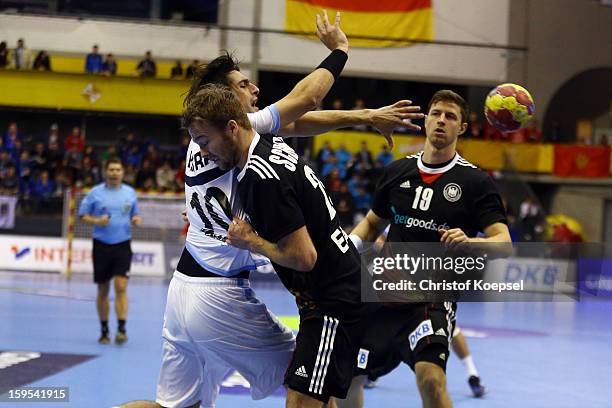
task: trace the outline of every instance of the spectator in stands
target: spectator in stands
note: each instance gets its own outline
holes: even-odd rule
[[[340,173],[338,169],[334,167],[329,175],[325,180],[325,187],[327,192],[332,200],[333,203],[337,203],[337,198],[340,192],[341,185],[343,184],[342,180],[340,177]]]
[[[9,151],[14,150],[17,143],[17,141],[21,139],[21,134],[18,129],[17,122],[11,122],[8,127],[4,135],[3,142],[4,149]]]
[[[87,186],[94,185],[102,181],[101,174],[99,169],[92,160],[90,156],[84,156],[82,160],[81,177],[85,183],[85,179],[89,178],[92,184]]]
[[[320,171],[321,171],[324,165],[328,160],[328,158],[334,154],[333,150],[329,141],[325,141],[323,145],[319,151],[316,160],[317,166],[319,170]]]
[[[382,150],[378,155],[376,159],[377,164],[381,167],[385,167],[393,161],[394,159],[393,153],[389,150],[389,148],[387,144],[383,144],[382,146]]]
[[[155,179],[152,177],[146,177],[140,188],[145,192],[155,192],[157,188],[155,183]]]
[[[48,164],[47,167],[53,172],[59,168],[62,160],[63,156],[59,143],[56,142],[49,144],[47,152],[47,160]]]
[[[132,132],[128,132],[125,136],[120,139],[117,149],[124,162],[127,154],[132,151],[133,147],[137,147],[138,152],[140,153],[140,149],[141,147],[139,142],[136,137],[136,135]]]
[[[179,161],[183,159],[187,156],[187,154],[188,150],[191,139],[189,135],[183,135],[181,139],[181,142],[179,148],[178,155],[176,158],[175,163],[181,162]]]
[[[179,191],[184,191],[185,182],[186,170],[186,163],[185,159],[182,159],[179,164],[178,168],[175,175],[175,184],[178,192]]]
[[[34,151],[31,157],[32,164],[33,168],[37,173],[47,168],[48,162],[47,153],[44,142],[37,142],[35,146]]]
[[[86,58],[85,67],[85,72],[87,73],[94,74],[101,73],[103,68],[103,63],[102,56],[99,52],[98,45],[93,45],[91,53],[87,54]]]
[[[370,209],[372,205],[372,198],[371,194],[367,192],[365,188],[360,186],[356,188],[356,193],[353,197],[355,203],[355,207],[356,211],[364,215],[365,216]]]
[[[143,157],[143,159],[149,160],[154,168],[156,168],[160,167],[163,163],[163,161],[158,149],[156,145],[152,143],[150,143],[147,147],[146,151]]]
[[[30,155],[28,150],[23,150],[20,154],[19,160],[17,163],[17,172],[19,179],[20,183],[19,190],[22,195],[26,195],[29,191],[30,184],[32,180],[31,179],[33,164],[31,160]]]
[[[48,53],[46,51],[42,50],[40,51],[39,51],[35,59],[33,64],[33,68],[34,70],[43,71],[52,71],[51,66],[50,58]]]
[[[477,113],[472,110],[469,115],[468,124],[467,131],[466,129],[465,136],[467,138],[480,139],[484,139],[484,126]]]
[[[362,141],[360,150],[355,156],[355,164],[361,169],[368,170],[372,168],[373,164],[373,160],[372,155],[368,148],[368,145],[366,141]]]
[[[336,98],[336,99],[333,100],[332,105],[332,110],[342,110],[343,108],[343,104],[341,99]]]
[[[133,165],[129,164],[126,167],[124,177],[124,182],[128,184],[134,188],[136,188],[137,170]]]
[[[182,79],[184,73],[183,72],[182,62],[180,60],[176,60],[175,64],[172,68],[171,70],[170,77],[172,79]]]
[[[350,229],[353,225],[353,219],[355,208],[355,204],[352,196],[348,190],[348,187],[346,183],[342,183],[340,187],[340,192],[337,199],[338,199],[336,206],[340,224],[342,228],[346,229]]]
[[[83,160],[87,159],[88,157],[94,167],[98,165],[97,155],[93,146],[89,145],[87,145],[84,150],[83,155]]]
[[[49,172],[47,170],[43,170],[40,174],[38,178],[33,182],[31,193],[34,198],[41,199],[49,199],[56,195],[56,186],[54,182],[50,178]]]
[[[57,123],[53,123],[50,127],[48,136],[46,141],[49,145],[53,143],[59,143],[59,127]]]
[[[116,146],[112,145],[107,148],[107,150],[102,153],[100,157],[102,166],[104,169],[107,160],[112,157],[119,157],[120,155]]]
[[[30,69],[32,65],[32,61],[31,52],[28,48],[26,48],[24,40],[21,37],[17,42],[17,47],[13,50],[12,54],[11,63],[11,67],[17,69]]]
[[[14,161],[13,161],[9,152],[5,150],[1,151],[0,152],[0,174],[1,176],[5,176],[7,172],[9,167],[14,166]]]
[[[156,64],[152,57],[151,51],[147,51],[144,58],[138,63],[137,68],[140,77],[155,77],[157,72]]]
[[[102,65],[102,73],[107,76],[111,76],[116,75],[117,71],[117,63],[112,53],[108,53],[110,54],[107,54],[105,59]]]
[[[199,66],[199,60],[196,59],[191,62],[191,63],[187,68],[185,74],[185,78],[187,79],[192,79]]]
[[[350,162],[352,158],[352,154],[346,148],[345,144],[341,143],[335,152],[336,162],[338,167],[344,169],[349,166],[349,162]]]
[[[142,156],[139,147],[136,145],[132,145],[131,149],[124,155],[124,161],[126,165],[131,165],[137,168],[139,167],[142,161]]]
[[[174,181],[176,172],[172,168],[169,160],[165,160],[161,167],[157,168],[156,173],[156,184],[158,189],[163,192],[174,191],[175,189]]]
[[[65,152],[64,158],[62,162],[62,166],[68,167],[70,169],[71,179],[73,180],[77,179],[82,167],[82,153],[78,151],[77,146],[73,144],[70,149]]]
[[[153,180],[153,186],[155,183],[155,175],[156,177],[155,170],[151,164],[149,160],[143,160],[142,165],[140,169],[137,174],[136,183],[136,188],[144,188],[145,182],[149,178]]]
[[[361,110],[365,109],[365,101],[361,98],[359,98],[355,100],[355,104],[352,110]],[[361,125],[357,125],[353,127],[354,130],[363,131],[367,131],[368,129],[367,125],[363,124]]]
[[[71,133],[67,137],[65,141],[65,145],[64,147],[66,151],[70,151],[74,145],[76,148],[77,152],[82,153],[85,147],[85,138],[81,131],[80,127],[74,126]]]
[[[1,43],[0,41],[0,69],[5,68],[6,68],[9,63],[9,52],[6,41],[2,41]]]
[[[19,191],[19,179],[16,170],[15,166],[11,165],[7,167],[6,174],[2,177],[2,181],[0,183],[0,192],[4,194],[11,195],[16,195]]]

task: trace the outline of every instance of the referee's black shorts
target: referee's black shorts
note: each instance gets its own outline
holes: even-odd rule
[[[131,263],[132,255],[130,240],[114,244],[107,244],[95,239],[93,241],[93,255],[94,277],[94,282],[98,284],[107,282],[115,276],[119,276],[128,277]]]

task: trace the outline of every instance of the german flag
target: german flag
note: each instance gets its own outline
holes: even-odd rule
[[[411,41],[395,41],[387,39],[412,39],[426,41],[432,39],[432,0],[286,0],[285,31],[313,32],[316,14],[322,14],[322,10],[326,9],[332,23],[336,10],[341,12],[341,27],[349,39],[350,45],[354,47],[401,47],[411,45]],[[371,39],[361,39],[354,36],[374,37]]]

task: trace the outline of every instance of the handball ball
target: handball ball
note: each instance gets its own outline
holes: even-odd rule
[[[497,129],[502,132],[511,132],[516,131],[523,127],[532,119],[535,107],[533,99],[528,91],[524,88],[515,84],[506,83],[498,86],[491,90],[486,98],[484,111],[488,122]]]

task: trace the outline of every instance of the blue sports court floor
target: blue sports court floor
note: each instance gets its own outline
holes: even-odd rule
[[[70,403],[0,403],[0,407],[108,407],[134,399],[153,399],[160,360],[162,321],[168,282],[157,279],[132,278],[129,288],[130,306],[128,325],[129,342],[122,346],[97,344],[99,326],[95,311],[95,287],[85,276],[78,276],[69,282],[59,275],[0,272],[0,353],[21,351],[37,353],[29,355],[30,360],[6,367],[0,354],[0,395],[11,384],[26,384],[30,386],[66,386],[70,388]],[[458,321],[462,327],[488,393],[480,400],[472,398],[468,389],[463,368],[457,358],[451,358],[448,368],[449,391],[455,407],[592,407],[612,407],[612,303],[601,300],[585,300],[575,303],[481,303],[461,304],[458,311]],[[412,371],[403,366],[380,380],[378,388],[366,391],[366,407],[387,408],[421,406]],[[226,379],[217,407],[284,407],[282,393],[261,401],[252,401],[239,377]],[[252,282],[257,294],[276,315],[295,315],[294,299],[278,284]],[[114,336],[115,318],[111,311],[111,328]]]

